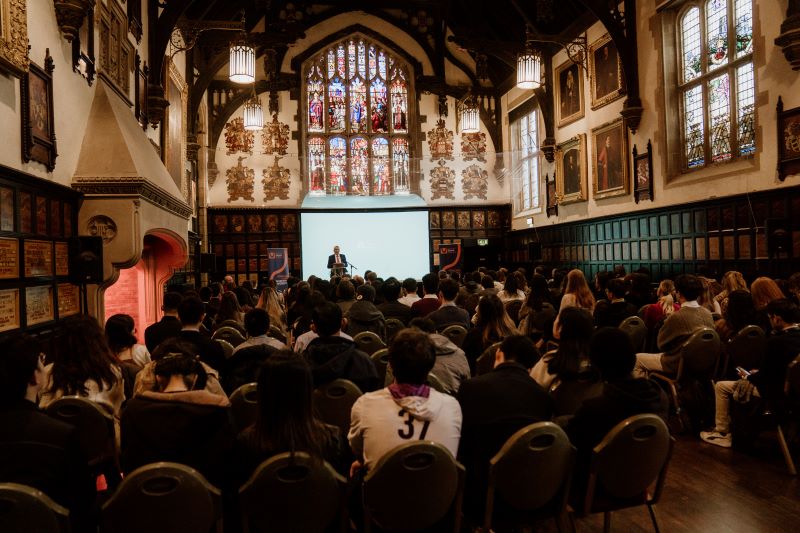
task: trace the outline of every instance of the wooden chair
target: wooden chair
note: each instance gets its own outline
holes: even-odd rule
[[[728,342],[724,349],[724,354],[722,362],[718,371],[718,378],[723,379],[731,373],[732,378],[735,374],[732,370],[739,366],[749,370],[760,367],[766,351],[767,339],[764,332],[759,326],[753,325],[748,325],[735,334]]]
[[[167,462],[159,462],[140,467],[127,475],[114,495],[101,508],[101,531],[117,533],[170,533],[179,531],[183,533],[209,533],[214,526],[217,532],[222,533],[222,499],[220,491],[209,483],[199,472],[185,465]]]
[[[362,395],[362,391],[351,381],[343,379],[337,379],[314,390],[314,406],[318,416],[323,422],[339,427],[342,433],[346,435],[350,426],[350,412],[353,404]]]
[[[232,344],[222,338],[214,339],[215,343],[216,342],[222,347],[225,358],[228,359],[232,356],[235,348]]]
[[[575,450],[564,431],[553,422],[539,422],[521,429],[512,435],[497,454],[489,461],[488,486],[483,531],[487,532],[499,529],[522,528],[548,518],[554,518],[560,532],[566,511],[571,477],[575,461]],[[495,517],[495,502],[499,499],[509,511]]]
[[[505,303],[504,305],[506,312],[516,326],[519,324],[519,313],[524,302],[521,300],[512,300]]]
[[[449,338],[454,344],[460,348],[462,346],[467,334],[467,329],[460,325],[450,325],[443,329],[441,332],[442,335]]]
[[[646,326],[643,320],[637,316],[629,316],[620,323],[619,328],[628,335],[636,352],[642,352],[644,349],[648,331]]]
[[[358,349],[371,356],[372,354],[381,349],[386,347],[386,345],[378,335],[369,331],[364,331],[357,334],[353,339]]]
[[[385,323],[386,339],[387,343],[390,343],[396,334],[398,332],[407,326],[400,320],[396,318],[386,318]]]
[[[363,485],[364,519],[364,531],[370,533],[374,523],[384,530],[403,531],[416,531],[432,527],[451,513],[453,518],[453,533],[459,533],[460,529],[465,470],[441,444],[429,441],[419,441],[400,445],[382,457],[366,476]],[[398,499],[402,494],[402,505]]]
[[[380,382],[385,382],[386,375],[388,364],[388,348],[383,348],[373,353],[370,357],[374,364],[379,376]]]
[[[238,432],[240,432],[255,422],[258,414],[258,406],[257,383],[253,382],[240,386],[231,394],[230,399],[234,424]]]
[[[238,329],[228,326],[223,326],[216,329],[212,337],[213,340],[222,340],[231,344],[234,348],[245,341],[246,339]]]
[[[66,533],[70,532],[69,511],[57,504],[41,491],[31,487],[15,483],[0,483],[0,524],[4,533],[26,533],[30,532],[43,533]],[[10,456],[3,460],[14,460]]]
[[[475,375],[477,376],[485,374],[491,371],[494,367],[495,358],[497,350],[500,346],[502,342],[497,342],[485,349],[476,361]]]
[[[662,419],[652,414],[639,414],[626,419],[616,425],[592,451],[587,489],[579,514],[604,513],[604,533],[611,530],[611,511],[643,505],[647,506],[655,531],[659,529],[654,507],[660,497],[674,441],[670,436],[668,428]]]
[[[106,474],[110,469],[118,473],[117,453],[114,420],[111,414],[96,403],[80,396],[65,396],[49,404],[46,410],[47,414],[52,417],[68,423],[76,427],[79,442],[93,475]],[[108,483],[113,483],[113,479],[107,479]]]
[[[287,452],[272,457],[258,466],[247,482],[238,490],[242,516],[243,532],[259,531],[324,533],[339,516],[343,525],[347,523],[345,491],[347,482],[326,462],[315,461],[305,452]]]

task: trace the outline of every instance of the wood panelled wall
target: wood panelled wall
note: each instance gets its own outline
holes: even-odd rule
[[[512,265],[525,266],[541,263],[552,267],[581,268],[588,277],[621,263],[630,272],[642,267],[650,269],[654,280],[705,270],[718,276],[729,270],[739,270],[750,278],[763,274],[783,277],[800,269],[800,186],[787,189],[741,195],[660,209],[512,232],[507,235],[506,261]],[[786,231],[785,241],[788,245],[785,253],[770,253],[770,241],[781,237],[780,229]],[[541,246],[541,260],[532,260],[531,253],[535,253],[537,241]]]
[[[461,243],[463,248],[469,245],[475,245],[476,239],[488,239],[494,244],[501,245],[504,237],[510,228],[511,207],[508,203],[503,205],[438,207],[429,208],[429,228],[431,256],[431,271],[438,270],[439,264],[439,255],[438,250],[440,244]]]

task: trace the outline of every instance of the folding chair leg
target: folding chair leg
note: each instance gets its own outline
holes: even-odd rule
[[[570,529],[572,533],[577,533],[576,523],[574,513],[572,512],[568,512],[567,516],[569,520]]]
[[[660,531],[658,524],[657,519],[655,512],[655,508],[653,504],[649,504],[647,505],[651,520],[653,524],[655,532],[659,533]]]
[[[611,529],[611,513],[610,511],[606,511],[605,513],[604,511],[604,533],[610,533]]]
[[[791,476],[797,476],[797,471],[793,460],[781,426],[778,424],[777,431],[780,445],[787,467]]]

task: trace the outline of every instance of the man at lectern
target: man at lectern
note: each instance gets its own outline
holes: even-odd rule
[[[333,254],[329,256],[327,268],[337,270],[339,270],[339,274],[344,274],[344,269],[347,265],[346,255],[340,253],[340,249],[338,245],[336,245],[333,250]]]

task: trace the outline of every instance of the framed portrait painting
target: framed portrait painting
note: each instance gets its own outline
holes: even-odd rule
[[[575,121],[583,117],[585,113],[583,99],[583,75],[582,68],[571,61],[567,61],[558,67],[555,72],[555,94],[557,121],[557,125],[560,127]]]
[[[53,60],[47,48],[44,69],[32,62],[29,66],[29,71],[21,79],[22,143],[22,157],[24,162],[35,161],[44,164],[48,171],[53,171],[57,155],[54,122],[53,97]]]
[[[641,200],[654,200],[653,195],[653,176],[652,153],[652,146],[649,139],[645,153],[639,154],[635,145],[632,150],[634,174],[634,195],[636,204]]]
[[[586,134],[581,134],[557,146],[556,155],[557,192],[559,205],[588,200],[588,189],[586,153]]]
[[[558,215],[558,200],[555,172],[552,178],[547,174],[545,178],[546,188],[546,216],[549,217]]]
[[[188,181],[184,174],[184,163],[186,159],[185,132],[187,121],[187,112],[188,90],[187,85],[173,61],[165,61],[165,96],[169,103],[165,113],[165,119],[162,129],[162,154],[164,163],[178,188],[183,193],[184,198],[188,198]]]
[[[27,9],[26,0],[0,0],[0,69],[20,78],[27,72],[29,64],[28,52]]]
[[[627,134],[623,121],[620,119],[592,130],[593,190],[595,199],[624,195],[629,193],[627,153]]]
[[[589,64],[591,87],[591,109],[597,109],[623,96],[623,81],[621,64],[616,46],[610,36],[606,34],[590,46],[589,55]]]
[[[778,170],[779,178],[782,182],[789,175],[800,173],[800,107],[798,107],[784,111],[782,99],[779,97],[777,108],[778,120],[777,119],[778,139]]]

